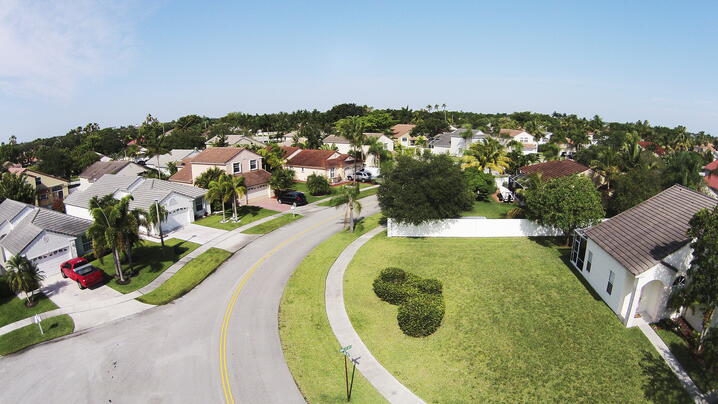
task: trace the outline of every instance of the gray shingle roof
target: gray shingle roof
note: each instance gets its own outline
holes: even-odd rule
[[[9,199],[5,199],[0,205],[0,223],[10,220],[15,217],[26,207],[30,205],[24,203]]]
[[[179,162],[191,155],[199,152],[194,149],[172,149],[169,153],[163,154],[159,156],[159,168],[167,168],[169,162]],[[157,157],[155,156],[150,158],[146,163],[154,165],[157,164]]]
[[[65,204],[86,208],[88,208],[89,201],[95,196],[102,196],[121,191],[131,194],[134,198],[129,207],[134,208],[146,209],[150,207],[155,200],[162,200],[173,192],[195,199],[204,195],[206,190],[194,186],[156,179],[145,179],[141,177],[132,177],[109,174],[106,174],[84,191],[75,192],[65,199]]]
[[[101,177],[106,174],[114,174],[118,172],[128,165],[133,164],[129,161],[97,161],[85,169],[79,176],[81,178],[85,178],[92,182],[95,181]]]
[[[462,128],[449,132],[444,132],[433,137],[429,142],[430,145],[436,147],[445,147],[447,148],[451,146],[451,138],[455,138],[462,137],[462,135],[467,129]],[[486,138],[486,135],[482,131],[478,130],[472,130],[473,134],[472,139],[477,140]]]
[[[614,258],[633,274],[638,275],[657,265],[662,259],[679,249],[690,241],[686,233],[689,228],[689,222],[693,215],[702,209],[715,207],[718,202],[707,196],[679,185],[675,185],[668,189],[632,208],[586,231],[587,236]]]
[[[43,208],[40,208],[14,201],[13,206],[31,207],[35,210],[25,216],[0,242],[0,245],[13,254],[21,253],[34,239],[44,231],[48,231],[67,235],[77,237],[83,234],[90,226],[92,222],[88,220]]]

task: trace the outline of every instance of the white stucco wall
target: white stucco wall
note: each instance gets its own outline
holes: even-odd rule
[[[492,237],[519,237],[542,236],[559,236],[563,233],[559,230],[539,225],[527,219],[484,219],[476,217],[466,217],[455,219],[451,219],[418,225],[400,224],[392,219],[388,219],[388,237],[481,237],[485,238]]]
[[[43,231],[20,253],[30,259],[36,258],[37,257],[62,248],[68,247],[72,257],[77,256],[75,237],[69,236],[47,231]]]
[[[66,210],[66,213],[73,216],[82,218],[90,220],[92,220],[92,217],[89,211],[89,209],[71,205],[67,205],[65,206]]]

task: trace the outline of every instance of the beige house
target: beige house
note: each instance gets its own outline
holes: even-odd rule
[[[250,203],[255,200],[271,196],[269,182],[271,174],[263,169],[261,156],[245,148],[225,147],[213,147],[205,150],[185,162],[183,168],[168,179],[172,181],[193,185],[199,175],[212,168],[218,168],[231,175],[244,177],[247,190],[245,202]]]
[[[36,193],[36,205],[42,207],[51,208],[55,201],[63,201],[69,194],[69,181],[62,178],[57,177],[34,170],[21,167],[18,165],[13,165],[7,168],[9,172],[18,175],[25,175],[25,181],[35,189]]]
[[[330,135],[323,139],[323,144],[335,147],[339,153],[348,154],[353,149],[349,140],[341,136],[334,135]],[[364,135],[368,138],[374,138],[384,145],[384,148],[389,151],[394,151],[394,143],[392,139],[381,133],[365,133]],[[362,152],[364,156],[364,165],[368,167],[379,167],[379,162],[375,156],[369,154],[369,146],[365,144],[362,148]]]
[[[330,183],[335,183],[347,180],[354,172],[354,158],[348,155],[331,150],[323,150],[303,149],[296,147],[292,147],[282,146],[281,148],[284,152],[285,167],[289,168],[295,171],[295,178],[300,181],[306,181],[311,174],[317,174],[328,178]]]
[[[413,124],[397,124],[392,127],[392,135],[394,139],[399,145],[404,146],[414,146],[415,137],[411,135],[412,130],[417,126]]]

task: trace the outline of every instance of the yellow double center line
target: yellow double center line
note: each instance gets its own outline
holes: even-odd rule
[[[243,288],[248,281],[261,264],[285,246],[295,241],[305,234],[330,222],[342,216],[343,215],[336,215],[289,238],[276,246],[252,265],[248,271],[244,274],[236,288],[233,292],[225,312],[221,328],[220,339],[220,350],[219,354],[220,372],[225,401],[232,404],[235,402],[232,392],[227,361],[227,338],[229,330],[229,324],[235,304]]]

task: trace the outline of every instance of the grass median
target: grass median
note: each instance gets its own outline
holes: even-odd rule
[[[0,316],[0,327],[40,313],[59,308],[55,304],[42,293],[36,294],[34,297],[35,305],[32,307],[25,306],[26,299],[17,297],[9,291],[4,291],[6,287],[4,283],[0,286]]]
[[[360,199],[369,196],[374,195],[378,192],[379,188],[380,187],[374,187],[376,188],[367,189],[359,192],[357,199]],[[320,206],[331,206],[330,202],[328,199],[327,201],[321,202],[316,205]]]
[[[283,226],[299,219],[303,216],[301,215],[286,214],[261,224],[252,227],[241,232],[247,234],[266,234],[271,232]]]
[[[69,315],[61,315],[42,320],[41,323],[44,334],[41,334],[37,324],[33,324],[23,327],[0,336],[0,355],[6,355],[18,351],[27,347],[33,345],[69,334],[74,331],[74,323]]]
[[[331,266],[342,251],[362,234],[378,225],[379,215],[367,219],[356,233],[341,232],[331,237],[313,250],[309,254],[296,269],[285,289],[280,308],[280,335],[286,361],[295,380],[306,400],[311,403],[346,403],[343,360],[339,352],[339,344],[330,327],[326,313],[324,297],[326,276]],[[352,403],[372,403],[385,402],[382,396],[357,371],[352,396]]]
[[[233,253],[217,248],[211,248],[190,261],[175,274],[155,290],[136,299],[146,304],[160,305],[168,303],[180,297],[188,292],[200,283],[208,276],[216,270],[216,268],[230,257]]]

